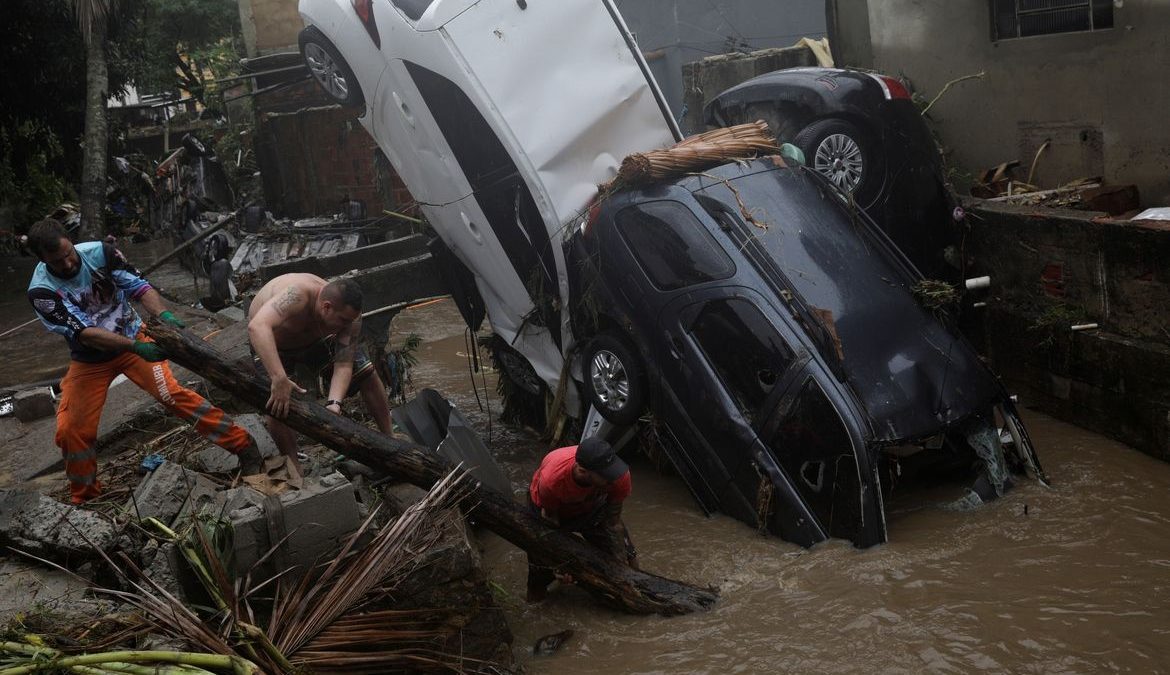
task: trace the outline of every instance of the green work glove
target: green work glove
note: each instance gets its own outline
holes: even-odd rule
[[[169,310],[165,310],[159,314],[159,319],[167,324],[179,328],[185,328],[185,324]]]
[[[162,361],[167,358],[165,353],[159,345],[153,342],[135,341],[131,348],[131,351],[146,361],[155,362]]]

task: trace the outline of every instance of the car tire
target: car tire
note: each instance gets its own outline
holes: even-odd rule
[[[868,206],[876,196],[881,184],[881,160],[877,143],[869,133],[852,123],[842,119],[822,119],[811,124],[798,133],[793,143],[804,152],[808,167],[823,175],[844,191],[853,195],[854,201],[863,206]]]
[[[204,156],[208,154],[205,144],[192,134],[186,134],[181,138],[181,143],[188,152],[194,156]]]
[[[351,68],[333,44],[316,27],[309,27],[301,32],[299,39],[300,50],[304,63],[317,83],[332,100],[344,106],[361,106],[364,102],[364,96]]]
[[[502,339],[497,339],[492,345],[494,361],[497,367],[505,377],[517,387],[528,394],[543,397],[546,386],[528,360],[516,350],[505,343]]]
[[[638,356],[622,339],[611,333],[602,333],[591,340],[584,352],[582,366],[585,384],[585,391],[589,402],[606,420],[616,425],[631,425],[639,419],[645,406],[647,389],[642,365]]]

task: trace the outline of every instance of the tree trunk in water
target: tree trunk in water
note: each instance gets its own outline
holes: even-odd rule
[[[94,22],[86,47],[86,79],[87,83],[82,180],[80,200],[81,216],[81,226],[77,236],[78,240],[89,240],[97,238],[104,234],[103,218],[107,184],[107,150],[108,136],[107,119],[108,75],[105,49],[106,33],[106,24],[104,20]]]
[[[716,590],[699,588],[631,568],[572,535],[556,531],[511,498],[479,484],[467,502],[468,515],[512,543],[566,573],[598,599],[632,613],[674,615],[710,608],[717,598]],[[420,445],[387,436],[328,411],[314,403],[293,399],[284,422],[294,429],[365,465],[427,489],[453,469],[443,458]],[[251,363],[233,363],[208,344],[170,326],[153,323],[146,330],[173,360],[262,411],[269,396],[269,382],[255,374]]]

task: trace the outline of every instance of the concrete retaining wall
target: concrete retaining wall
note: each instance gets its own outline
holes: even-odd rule
[[[286,261],[261,268],[260,273],[262,281],[266,282],[278,276],[288,273],[311,273],[326,279],[341,275],[352,270],[364,270],[395,261],[428,253],[426,236],[418,235],[411,235],[329,256],[320,256]]]
[[[812,51],[804,47],[791,47],[787,48],[761,50],[747,54],[729,54],[713,56],[683,66],[684,98],[686,113],[681,124],[684,134],[689,135],[702,132],[707,129],[703,116],[703,106],[726,89],[762,74],[786,68],[816,66],[816,59]]]
[[[974,333],[996,369],[1028,405],[1034,405],[1071,422],[1124,441],[1155,457],[1170,461],[1170,311],[1170,222],[1113,221],[1095,213],[1014,207],[981,202],[973,203],[967,245],[977,273],[992,276],[991,297]],[[1070,331],[1071,324],[1098,323],[1098,330]]]

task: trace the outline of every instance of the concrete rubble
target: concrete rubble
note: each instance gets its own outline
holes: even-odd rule
[[[14,415],[22,422],[28,422],[53,415],[56,411],[56,401],[49,387],[38,387],[18,392],[14,395]]]
[[[216,485],[201,475],[172,462],[163,462],[160,466],[146,476],[136,489],[127,506],[127,511],[141,520],[153,518],[169,526],[173,523],[188,500],[206,499],[215,492]]]
[[[98,557],[95,549],[106,551],[113,549],[119,540],[119,532],[111,521],[98,513],[65,504],[39,493],[13,490],[0,490],[0,545],[15,548],[36,556],[58,561],[71,561]]]
[[[337,549],[361,524],[355,493],[350,483],[338,472],[319,479],[306,478],[302,489],[287,491],[277,496],[264,496],[254,490],[245,487],[221,494],[212,508],[221,509],[233,525],[235,570],[238,575],[250,573],[258,561],[271,549],[277,548],[270,562],[273,573],[290,567],[307,568]],[[243,501],[243,505],[228,511],[227,506]]]

